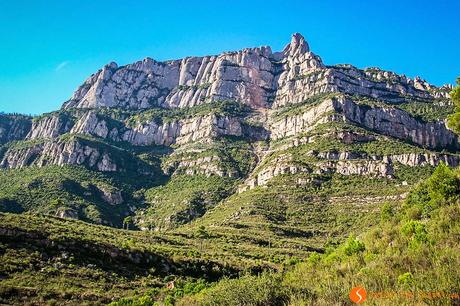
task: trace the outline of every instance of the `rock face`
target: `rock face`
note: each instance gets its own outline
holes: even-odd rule
[[[419,145],[430,148],[443,148],[452,147],[456,149],[459,148],[458,137],[450,130],[449,130],[444,122],[428,122],[430,123],[421,122],[410,116],[407,112],[393,108],[387,108],[363,106],[358,105],[350,99],[342,99],[336,99],[335,108],[343,114],[344,118],[367,128],[378,131],[380,133],[398,138],[404,140],[408,140]]]
[[[241,195],[234,194],[237,187],[240,193],[255,188],[268,189],[270,198],[278,198],[284,205],[290,195],[275,195],[274,190],[295,190],[296,211],[311,211],[304,199],[315,197],[319,187],[333,192],[335,182],[358,181],[366,185],[369,180],[402,186],[416,183],[408,178],[430,171],[441,162],[453,167],[460,165],[458,137],[445,126],[444,117],[453,106],[449,96],[451,86],[436,87],[417,77],[413,79],[376,68],[359,69],[350,65],[325,65],[319,56],[313,53],[303,36],[296,32],[283,50],[275,52],[266,46],[213,55],[160,62],[149,58],[122,67],[112,62],[88,78],[63,105],[60,110],[37,117],[0,114],[0,168],[7,169],[72,165],[85,168],[81,178],[72,176],[72,183],[58,184],[57,190],[76,197],[54,213],[62,218],[80,218],[94,222],[121,226],[126,216],[135,214],[135,223],[141,228],[159,229],[172,227],[206,216],[217,205],[233,205],[228,209],[222,209],[223,216],[238,206],[231,201],[253,202],[262,205],[266,196],[263,192]],[[230,214],[240,217],[260,213],[249,207]],[[76,167],[67,167],[64,173],[80,173]],[[289,224],[302,224],[305,220],[293,219]],[[410,167],[427,167],[411,173]],[[8,172],[15,176],[30,170]],[[304,215],[297,213],[276,217],[279,221],[289,215]],[[59,176],[61,169],[53,169],[53,175]]]
[[[62,134],[69,132],[71,127],[72,123],[70,119],[56,114],[57,115],[46,116],[40,119],[33,121],[31,129],[29,133],[27,134],[26,139],[54,138]]]
[[[309,46],[301,35],[296,33],[283,51],[273,53],[270,47],[249,48],[236,52],[226,52],[216,56],[190,57],[180,60],[158,62],[148,58],[135,63],[120,67],[115,63],[110,63],[93,75],[80,86],[69,101],[65,103],[64,108],[119,107],[123,108],[142,109],[158,106],[173,108],[183,108],[218,100],[236,100],[254,107],[280,107],[289,103],[299,103],[310,97],[320,94],[335,92],[362,95],[397,102],[408,96],[416,98],[448,98],[448,91],[437,88],[418,78],[413,80],[394,73],[373,68],[362,70],[346,65],[329,67],[324,65],[319,57],[310,51]]]
[[[103,187],[99,187],[98,189],[100,190],[102,198],[108,203],[112,205],[118,205],[124,202],[121,191],[117,190],[113,190],[109,188]]]
[[[95,112],[89,111],[79,119],[76,123],[72,128],[70,132],[78,134],[86,134],[95,136],[105,138],[109,135],[109,132],[106,121],[104,119],[100,119]]]
[[[150,145],[152,144],[168,146],[175,143],[182,144],[200,140],[205,141],[210,141],[213,137],[217,137],[221,135],[226,135],[239,136],[243,135],[243,129],[240,122],[237,118],[227,117],[222,117],[212,114],[205,116],[201,116],[191,119],[173,121],[159,125],[154,122],[143,123],[139,123],[132,128],[123,133],[122,139],[135,145]]]
[[[72,209],[69,208],[59,207],[55,214],[57,217],[64,218],[74,219],[78,219],[78,212],[77,212]]]
[[[449,105],[448,86],[438,88],[419,78],[412,79],[376,68],[359,69],[349,65],[326,66],[318,56],[313,53],[302,35],[295,33],[285,48],[279,52],[272,52],[270,47],[247,48],[236,52],[225,52],[219,55],[187,58],[172,61],[160,62],[148,58],[125,66],[110,63],[87,79],[59,111],[33,119],[25,116],[0,115],[0,168],[19,168],[32,165],[40,166],[73,164],[83,165],[95,170],[110,172],[121,171],[126,167],[117,163],[109,150],[97,146],[100,141],[107,147],[114,146],[167,146],[175,150],[199,153],[211,148],[216,141],[223,138],[243,139],[255,149],[255,141],[274,143],[292,139],[292,144],[284,144],[284,148],[314,142],[316,137],[306,134],[325,124],[344,124],[355,125],[378,134],[390,137],[428,149],[457,151],[459,147],[458,138],[448,129],[443,121],[426,122],[397,107],[399,104],[414,100],[423,101],[429,106],[441,98],[445,106]],[[234,170],[220,168],[222,156],[209,155],[192,158],[185,158],[175,164],[176,173],[233,176],[237,175]],[[358,165],[340,160],[323,166],[346,175],[357,173],[391,177],[391,170],[380,164],[380,160],[371,159]],[[359,142],[372,142],[376,136],[346,131],[339,131],[329,136],[347,145]],[[431,165],[438,163],[429,157],[406,157],[392,158],[404,164],[417,163],[422,160]],[[90,142],[65,140],[73,135],[90,138]],[[288,171],[278,164],[267,176]],[[215,105],[225,101],[234,103],[221,110]],[[362,103],[363,98],[379,103]],[[246,109],[235,110],[235,104]],[[11,141],[20,141],[21,145],[14,145]],[[445,160],[449,164],[456,164],[451,160]],[[236,162],[227,160],[227,165]]]
[[[0,145],[8,142],[16,140],[20,140],[24,138],[30,130],[32,125],[32,121],[29,117],[18,115],[4,115],[0,114]]]
[[[320,160],[312,166],[308,166],[295,163],[290,155],[283,155],[271,162],[271,166],[265,167],[261,171],[257,172],[250,178],[239,188],[239,192],[265,185],[273,178],[280,175],[308,174],[312,173],[319,174],[327,174],[336,173],[347,176],[350,175],[361,175],[375,177],[392,178],[394,173],[393,164],[396,163],[412,167],[425,166],[437,166],[442,162],[451,167],[457,167],[460,163],[460,155],[455,155],[432,153],[412,153],[396,155],[389,155],[383,156],[362,154],[354,152],[315,152],[313,151],[309,154]]]
[[[336,121],[349,121],[369,129],[374,130],[382,134],[394,137],[403,140],[409,140],[414,143],[424,147],[433,148],[451,148],[455,149],[459,148],[458,138],[452,131],[448,129],[445,123],[441,121],[435,122],[422,122],[416,119],[406,112],[401,110],[389,107],[371,107],[367,105],[359,105],[351,99],[340,95],[340,97],[328,99],[316,106],[312,107],[298,115],[286,117],[273,123],[271,128],[272,132],[272,138],[277,139],[296,135],[307,132],[312,129],[317,125],[322,123]]]
[[[21,168],[27,166],[34,165],[40,167],[48,165],[83,165],[95,170],[110,172],[117,171],[118,167],[113,161],[109,154],[98,148],[86,145],[78,141],[60,142],[62,141],[52,141],[31,146],[25,148],[11,149],[6,152],[0,162],[0,167],[5,168]]]
[[[327,115],[335,110],[334,99],[327,99],[319,105],[312,107],[297,115],[287,116],[280,120],[276,120],[270,127],[271,132],[271,138],[274,140],[296,135],[307,132],[312,129],[318,124],[334,120],[334,118]]]

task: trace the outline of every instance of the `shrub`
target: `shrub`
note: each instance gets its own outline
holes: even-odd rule
[[[263,273],[258,276],[244,276],[238,279],[225,279],[221,281],[213,288],[206,292],[202,305],[266,305],[284,305],[288,300],[288,294],[282,286],[282,279],[281,275],[267,273]]]
[[[428,238],[427,237],[427,233],[426,226],[418,221],[410,220],[401,228],[402,235],[403,234],[408,237],[414,238],[415,241],[420,242],[427,242]]]
[[[381,211],[381,220],[383,221],[387,221],[391,219],[394,215],[393,207],[388,203],[385,203],[382,208]]]
[[[308,258],[308,263],[313,266],[315,266],[320,262],[321,258],[320,254],[319,254],[315,252],[313,252]]]
[[[403,286],[406,287],[411,287],[414,283],[414,279],[412,273],[408,272],[405,273],[398,276],[398,284]]]
[[[347,256],[351,256],[351,255],[360,253],[364,251],[365,250],[365,246],[363,242],[357,239],[352,236],[350,236],[347,241],[344,248],[344,252]]]
[[[436,169],[433,174],[428,180],[427,183],[429,194],[431,201],[443,201],[458,197],[458,192],[460,184],[459,179],[455,174],[454,171],[447,166],[442,162]]]
[[[337,253],[338,252],[332,252],[326,256],[323,260],[325,265],[331,265],[335,262],[340,260],[340,258]]]
[[[417,207],[420,211],[422,216],[427,218],[431,216],[431,212],[435,209],[445,204],[453,201],[459,197],[460,181],[458,174],[443,163],[441,163],[435,170],[431,177],[425,182],[418,185],[417,188],[410,193],[406,201],[406,205],[410,207]]]
[[[457,81],[457,86],[451,91],[450,95],[454,104],[455,108],[455,113],[449,116],[448,121],[449,127],[454,130],[457,134],[460,134],[460,78],[457,78],[456,83]]]

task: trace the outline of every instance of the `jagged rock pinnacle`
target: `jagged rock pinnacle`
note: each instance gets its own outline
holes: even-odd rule
[[[300,33],[294,33],[291,38],[291,42],[284,48],[283,52],[286,54],[296,55],[303,54],[310,51],[309,45],[308,44]]]

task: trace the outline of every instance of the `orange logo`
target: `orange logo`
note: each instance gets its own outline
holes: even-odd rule
[[[360,287],[354,287],[350,292],[349,296],[351,301],[355,303],[359,304],[363,303],[366,299],[366,292],[364,288]]]

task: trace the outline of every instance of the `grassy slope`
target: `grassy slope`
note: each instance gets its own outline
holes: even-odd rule
[[[441,165],[430,179],[415,188],[401,208],[387,206],[382,210],[380,223],[357,238],[351,236],[347,241],[335,248],[328,248],[325,254],[312,254],[307,262],[299,264],[283,273],[267,274],[256,276],[246,276],[233,280],[224,280],[196,295],[183,298],[179,305],[239,305],[277,305],[281,303],[292,305],[340,305],[349,303],[348,293],[355,286],[363,286],[367,291],[368,305],[433,304],[447,305],[452,301],[458,302],[458,295],[460,291],[460,274],[458,268],[460,264],[460,242],[458,238],[460,234],[460,168],[453,171]],[[428,292],[441,292],[442,296],[433,300]]]
[[[133,194],[138,187],[131,184],[120,175],[116,176],[109,173],[104,173],[87,170],[86,168],[77,166],[51,166],[43,168],[30,167],[22,169],[0,171],[0,203],[2,211],[20,212],[29,210],[41,213],[55,214],[57,210],[66,208],[75,211],[81,219],[94,223],[105,223],[120,226],[128,210],[127,206],[139,204],[139,200],[135,198]],[[112,205],[104,199],[102,190],[112,193],[120,191],[124,201],[120,204]]]
[[[411,168],[396,164],[395,180],[377,179],[356,176],[322,175],[317,177],[321,183],[298,186],[297,179],[308,179],[312,175],[302,174],[280,176],[275,178],[266,186],[227,197],[241,180],[197,176],[192,178],[176,175],[163,186],[135,192],[144,184],[132,175],[109,177],[103,174],[74,167],[14,170],[0,175],[0,204],[17,211],[34,206],[40,212],[52,214],[55,208],[48,205],[52,197],[61,198],[66,205],[74,205],[87,221],[96,222],[100,219],[114,220],[119,225],[127,206],[112,207],[103,202],[91,186],[100,184],[123,191],[127,196],[127,204],[140,204],[144,197],[150,206],[146,214],[150,226],[164,225],[166,219],[190,212],[199,201],[199,214],[211,208],[203,217],[168,234],[134,233],[84,225],[83,223],[42,217],[3,215],[8,228],[18,227],[26,231],[33,229],[43,232],[43,224],[49,222],[51,227],[47,229],[55,235],[62,230],[64,235],[56,237],[65,241],[68,233],[64,228],[75,230],[92,245],[108,241],[109,247],[124,250],[133,248],[169,259],[197,260],[205,266],[212,267],[214,261],[229,267],[231,271],[258,270],[268,267],[278,268],[300,261],[305,261],[312,250],[330,255],[328,247],[342,241],[351,233],[357,234],[378,222],[380,207],[389,200],[396,208],[401,202],[398,196],[408,191],[410,186],[431,173],[432,167]],[[127,262],[111,262],[107,268],[103,263],[94,263],[86,256],[67,262],[61,253],[53,251],[49,254],[34,242],[21,243],[12,240],[2,246],[2,257],[13,266],[3,273],[7,281],[2,281],[3,297],[10,302],[16,300],[24,288],[32,288],[30,298],[37,301],[51,299],[61,301],[66,298],[58,293],[64,289],[55,285],[64,279],[72,300],[95,300],[107,302],[109,298],[143,294],[148,288],[159,287],[146,296],[152,299],[177,299],[184,293],[190,294],[209,283],[186,278],[195,274],[175,269],[170,273],[180,277],[177,290],[169,293],[164,289],[167,273],[148,272],[150,277],[143,274],[154,266],[144,267],[132,262],[126,265],[131,272],[114,270],[115,265],[124,266]],[[280,150],[269,153],[256,171],[268,164],[279,154],[291,154],[297,164],[314,163],[308,151],[350,151],[381,155],[427,151],[394,139],[381,136],[349,124],[332,123],[319,126],[305,136],[316,136],[316,142],[286,149],[280,147],[293,140],[289,138],[272,144],[272,148]],[[240,139],[219,139],[211,146],[199,144],[190,147],[190,151],[178,148],[174,155],[163,157],[171,152],[156,152],[158,148],[136,148],[122,143],[112,144],[123,149],[114,151],[123,160],[125,152],[157,169],[163,164],[174,163],[174,158],[189,154],[191,158],[217,155],[220,159],[217,165],[222,169],[229,169],[243,178],[253,169],[256,160],[250,144]],[[114,120],[133,123],[148,120],[171,120],[209,113],[208,106],[166,116],[155,111],[114,115],[103,109],[99,115],[110,117]],[[377,140],[361,143],[345,144],[327,135],[343,131],[375,136]],[[247,281],[264,286],[264,281],[278,283],[287,282],[284,276],[267,274],[258,279],[251,276],[236,281],[236,286]],[[320,101],[314,99],[301,105],[290,106],[274,115],[281,117],[301,112]],[[280,299],[315,301],[316,295],[299,296],[293,291],[279,295]],[[223,103],[218,112],[225,114],[242,113],[242,109],[234,109],[233,104]],[[111,145],[90,137],[78,136],[88,143],[110,149]],[[196,238],[196,228],[204,224],[210,236],[204,240]],[[309,288],[301,289],[323,295],[338,296],[336,291],[327,292]],[[435,116],[436,108],[430,108],[423,114],[426,118]],[[50,277],[54,280],[47,287],[40,284]],[[136,164],[127,162],[128,170],[135,170]],[[119,282],[124,289],[115,290],[114,284]],[[221,286],[227,292],[225,280]],[[292,284],[286,283],[285,288],[292,288]],[[123,293],[128,287],[135,289]],[[87,299],[84,292],[90,292]],[[342,283],[336,287],[344,288]]]
[[[409,303],[399,295],[391,298],[376,298],[375,294],[382,291],[391,292],[414,290],[419,291],[419,298],[426,291],[458,292],[460,277],[457,268],[460,263],[458,245],[460,206],[458,196],[460,192],[460,170],[451,171],[441,166],[427,182],[420,185],[412,192],[402,206],[395,203],[388,205],[379,213],[381,220],[375,227],[358,236],[336,246],[332,244],[322,253],[313,253],[307,258],[308,253],[284,242],[289,241],[285,232],[273,238],[271,246],[261,243],[265,238],[260,232],[252,233],[246,229],[237,233],[208,225],[209,238],[204,239],[203,253],[199,252],[201,241],[193,233],[159,234],[118,230],[75,221],[29,215],[1,215],[2,241],[1,250],[3,266],[0,292],[4,302],[18,302],[20,296],[29,301],[55,301],[59,304],[80,300],[84,303],[105,302],[124,296],[137,296],[133,298],[124,298],[114,305],[150,305],[159,300],[169,305],[175,302],[180,305],[206,304],[213,305],[266,305],[284,303],[295,305],[328,305],[346,303],[349,289],[356,285],[363,285],[368,292],[368,304],[387,305]],[[37,237],[27,240],[5,234],[5,229],[38,234],[53,242],[44,247],[37,244]],[[283,273],[264,273],[257,276],[249,271],[266,270],[270,267],[282,269]],[[212,282],[223,275],[236,276],[235,272],[245,270],[244,276]],[[176,289],[166,290],[166,282],[176,278]],[[146,256],[133,254],[147,254],[155,258],[149,264],[141,260]],[[108,256],[101,249],[123,254],[114,258]],[[168,272],[158,264],[163,260],[171,267]],[[264,231],[277,233],[278,229],[276,225]],[[140,262],[132,261],[137,257],[141,258]],[[355,233],[361,232],[357,227]]]
[[[128,231],[72,220],[32,214],[8,214],[0,213],[0,220],[0,297],[0,303],[22,304],[26,301],[30,303],[55,302],[60,305],[80,303],[84,304],[105,303],[123,296],[140,294],[149,291],[161,296],[165,295],[167,281],[174,279],[185,285],[199,282],[199,277],[208,283],[226,275],[235,277],[239,271],[258,271],[269,268],[277,268],[272,263],[258,259],[250,255],[263,253],[259,247],[248,242],[242,243],[241,248],[247,250],[248,257],[240,257],[236,251],[225,249],[226,239],[212,233],[204,242],[192,236],[173,234],[155,234],[151,232]]]

